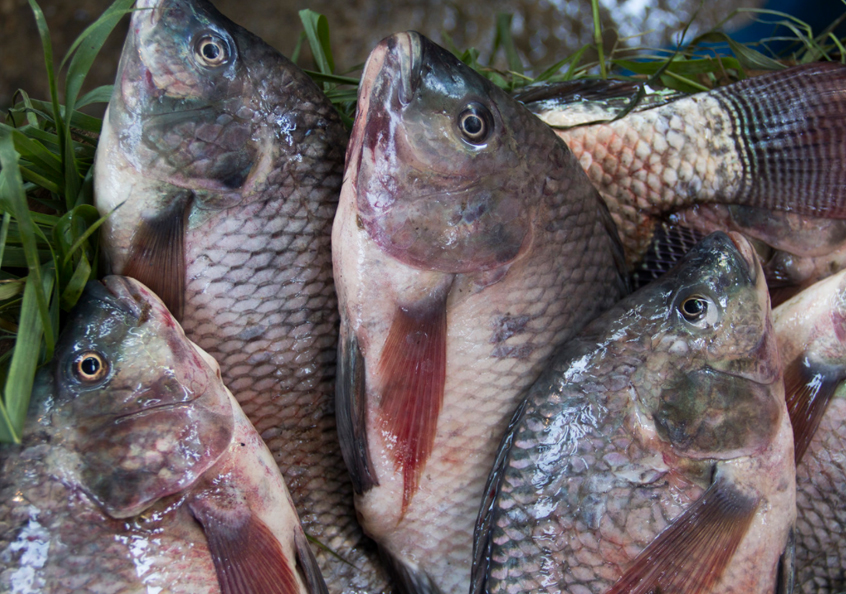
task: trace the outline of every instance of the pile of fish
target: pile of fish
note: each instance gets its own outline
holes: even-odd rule
[[[846,428],[846,401],[837,391],[846,373],[846,195],[846,67],[830,63],[796,67],[693,96],[653,93],[635,84],[594,81],[539,87],[513,98],[417,32],[398,33],[380,42],[366,62],[351,136],[320,89],[291,62],[201,0],[138,0],[94,164],[97,209],[108,215],[101,241],[111,276],[91,284],[69,317],[52,363],[39,372],[22,444],[0,448],[0,592],[212,593],[375,592],[748,593],[832,594],[846,590]]]

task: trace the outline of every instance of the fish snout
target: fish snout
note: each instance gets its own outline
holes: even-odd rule
[[[742,234],[735,232],[728,232],[727,235],[736,248],[741,260],[745,272],[751,284],[755,284],[760,276],[760,265],[754,248],[748,240]]]

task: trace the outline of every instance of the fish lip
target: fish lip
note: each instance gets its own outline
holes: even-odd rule
[[[398,91],[398,97],[402,106],[409,105],[421,83],[422,65],[422,51],[421,35],[413,30],[394,35],[392,39],[396,44],[392,49],[400,66],[400,83]]]
[[[203,394],[193,395],[192,399],[176,402],[162,403],[142,408],[111,417],[112,421],[117,424],[136,417],[155,411],[173,409],[186,408],[194,404]]]
[[[145,26],[153,27],[156,25],[160,18],[162,11],[161,4],[161,0],[136,0],[135,9],[143,11],[149,11],[149,21]]]
[[[739,255],[741,256],[740,263],[747,277],[752,284],[756,284],[759,276],[758,272],[760,267],[755,251],[750,242],[740,233],[729,231],[727,235],[736,248]]]
[[[143,316],[143,303],[139,303],[135,298],[131,297],[127,280],[123,277],[109,276],[101,280],[88,282],[84,290],[82,297],[87,300],[101,302],[120,310],[137,321]]]

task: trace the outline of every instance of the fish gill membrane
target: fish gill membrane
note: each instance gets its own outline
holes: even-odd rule
[[[473,524],[496,447],[521,393],[534,381],[554,349],[627,292],[621,247],[608,212],[573,156],[549,128],[501,90],[417,32],[405,32],[386,38],[373,50],[365,66],[332,243],[341,319],[337,412],[342,451],[353,478],[357,508],[364,527],[390,561],[403,591],[465,593],[469,587]]]
[[[327,591],[274,459],[222,381],[216,361],[189,341],[159,298],[134,279],[112,276],[90,283],[70,316],[51,363],[38,372],[22,445],[0,447],[0,591],[22,594],[109,591],[119,593],[314,593]]]
[[[843,382],[846,377],[846,270],[817,283],[773,310],[773,322],[784,364],[786,399],[794,433],[797,465],[796,578],[798,592],[805,594],[836,594],[846,590],[846,521],[843,515],[843,485],[846,478],[844,420],[846,416]]]
[[[657,224],[672,213],[703,204],[735,205],[774,216],[773,230],[782,225],[782,213],[812,218],[846,219],[846,147],[843,115],[846,111],[846,66],[832,62],[817,62],[757,76],[704,93],[687,96],[683,94],[648,94],[629,113],[617,119],[639,95],[641,84],[612,81],[575,81],[526,89],[518,95],[534,113],[553,126],[574,153],[608,205],[621,235],[630,267],[636,266],[648,249]],[[791,249],[789,238],[771,236],[767,216],[758,216],[754,225],[772,240],[771,247],[805,258],[806,254]],[[733,226],[718,225],[721,230],[737,230],[743,223],[736,219]],[[799,273],[797,263],[791,263],[794,275]]]
[[[792,585],[792,532],[796,515],[792,434],[784,400],[781,364],[770,319],[769,299],[762,269],[749,242],[738,234],[715,233],[704,240],[664,277],[630,295],[594,321],[561,350],[521,403],[504,438],[486,490],[476,530],[472,592],[539,592],[629,594],[668,592],[691,594],[791,592]]]
[[[386,589],[388,579],[378,563],[377,553],[356,522],[350,483],[340,452],[334,418],[334,383],[338,314],[331,267],[330,229],[340,191],[347,135],[336,111],[313,81],[273,48],[221,15],[206,0],[143,0],[133,14],[114,89],[105,119],[95,165],[95,204],[102,214],[108,213],[101,242],[111,272],[136,277],[160,295],[183,326],[187,336],[219,361],[223,378],[270,449],[282,471],[307,533],[324,546],[313,548],[332,592]]]

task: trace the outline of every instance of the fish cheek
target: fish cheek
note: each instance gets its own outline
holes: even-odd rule
[[[124,416],[98,415],[77,424],[74,444],[82,462],[81,474],[84,486],[111,517],[120,518],[134,516],[162,497],[181,491],[195,482],[199,476],[214,464],[228,447],[232,437],[234,422],[228,397],[224,391],[210,388],[211,394],[205,394],[192,401],[150,408]]]
[[[707,458],[726,459],[752,454],[765,448],[773,439],[777,430],[780,410],[768,387],[748,380],[722,374],[707,369],[688,374],[662,389],[653,416],[659,436],[672,444],[675,452],[695,458]]]

